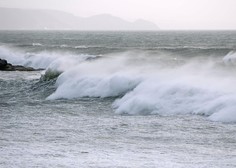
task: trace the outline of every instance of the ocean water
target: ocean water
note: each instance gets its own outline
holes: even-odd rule
[[[192,31],[126,32],[82,32],[60,31],[0,31],[0,58],[6,59],[13,64],[46,69],[41,71],[29,72],[0,72],[0,168],[48,167],[53,168],[63,167],[67,168],[82,167],[109,167],[130,168],[134,167],[159,168],[232,168],[236,166],[236,31]]]

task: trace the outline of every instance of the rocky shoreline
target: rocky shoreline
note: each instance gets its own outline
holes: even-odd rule
[[[0,71],[39,71],[44,69],[35,69],[31,67],[27,67],[19,65],[13,65],[7,62],[8,61],[4,59],[0,59]]]

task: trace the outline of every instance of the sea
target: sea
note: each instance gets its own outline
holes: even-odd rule
[[[97,32],[67,31],[0,31],[0,59],[6,59],[10,64],[31,67],[40,70],[31,72],[9,71],[0,71],[0,168],[6,168],[170,168],[236,168],[236,31],[165,31],[117,32],[101,31]]]

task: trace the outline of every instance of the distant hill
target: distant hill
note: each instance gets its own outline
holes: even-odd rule
[[[4,8],[0,8],[0,30],[158,30],[159,28],[153,23],[148,21],[142,20],[138,20],[134,22],[129,22],[118,17],[106,14],[98,15],[86,18],[80,17],[75,16],[69,13],[53,10],[36,10],[24,9]]]

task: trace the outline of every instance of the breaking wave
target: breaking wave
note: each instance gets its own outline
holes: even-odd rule
[[[86,62],[62,74],[57,81],[57,90],[46,99],[50,100],[64,98],[69,99],[83,97],[115,97],[120,96],[113,104],[115,111],[120,114],[140,115],[155,115],[153,114],[163,115],[194,114],[207,116],[210,120],[226,122],[236,122],[236,89],[234,85],[236,81],[233,71],[228,71],[227,66],[219,66],[217,62],[212,61],[202,62],[191,60],[182,65],[175,67],[168,67],[164,68],[154,61],[153,64],[143,62],[139,57],[137,58],[125,56],[120,56],[100,60],[93,62]],[[225,61],[227,55],[223,60]]]
[[[29,53],[25,54],[17,51],[13,52],[9,49],[1,46],[0,49],[1,57],[6,59],[11,63],[31,66],[35,68],[42,68],[59,71],[61,72],[56,82],[56,91],[49,96],[46,100],[65,99],[70,99],[84,97],[97,97],[101,98],[110,97],[114,97],[113,107],[118,114],[143,115],[173,115],[194,114],[207,116],[211,120],[225,122],[236,122],[236,90],[235,85],[236,81],[235,74],[235,70],[229,67],[235,64],[236,57],[234,51],[227,54],[219,64],[219,59],[211,59],[207,60],[182,58],[163,54],[150,56],[140,53],[125,52],[120,54],[108,55],[93,61],[86,61],[90,58],[94,58],[96,56],[82,55],[75,55],[67,53],[55,53],[43,52],[31,54]]]

